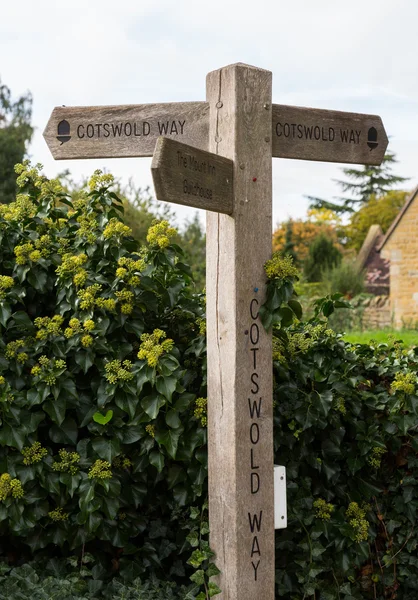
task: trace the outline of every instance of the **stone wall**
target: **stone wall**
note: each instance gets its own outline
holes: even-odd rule
[[[392,326],[392,316],[389,296],[386,295],[382,296],[375,296],[364,300],[359,310],[363,309],[362,323],[362,327],[364,330],[375,329],[380,329],[390,327]]]
[[[388,233],[387,239],[382,246],[381,255],[390,261],[390,295],[391,305],[394,316],[394,325],[396,329],[417,327],[418,321],[418,194],[416,190],[407,203],[394,227]]]
[[[331,327],[340,332],[349,331],[382,330],[381,329],[393,327],[393,317],[389,298],[387,295],[375,296],[362,294],[353,298],[350,302],[353,308],[351,309],[338,309],[331,316],[329,321]]]

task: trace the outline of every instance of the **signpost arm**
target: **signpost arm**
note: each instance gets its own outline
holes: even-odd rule
[[[211,531],[210,543],[217,556],[216,562],[221,572],[218,583],[222,590],[221,600],[274,600],[274,506],[273,473],[272,364],[271,336],[263,328],[257,313],[265,297],[264,263],[271,255],[272,209],[271,72],[241,64],[237,64],[209,73],[207,77],[207,100],[210,106],[209,127],[209,151],[234,160],[233,215],[207,213],[207,280],[209,507]]]

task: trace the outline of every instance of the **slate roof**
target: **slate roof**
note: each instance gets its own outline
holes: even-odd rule
[[[358,255],[357,262],[360,268],[365,270],[365,274],[366,292],[376,295],[388,295],[390,286],[390,264],[389,260],[383,258],[380,253],[380,248],[385,237],[380,225],[372,225],[369,230],[368,234]]]

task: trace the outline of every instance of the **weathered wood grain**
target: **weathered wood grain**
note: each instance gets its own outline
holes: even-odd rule
[[[274,157],[319,161],[374,165],[380,165],[384,157],[388,143],[388,139],[380,116],[273,104],[272,117],[272,153]]]
[[[53,111],[43,134],[47,144],[54,158],[58,160],[68,159],[139,157],[152,156],[157,139],[162,135],[172,138],[202,149],[207,150],[208,144],[208,121],[209,107],[206,102],[186,102],[182,103],[149,104],[117,106],[75,107],[56,107]]]
[[[209,152],[204,151],[171,139],[161,137],[157,141],[151,168],[154,184],[157,199],[202,209],[228,214],[232,214],[233,200],[233,161]]]
[[[234,203],[232,216],[207,213],[207,289],[208,382],[209,508],[211,526],[210,543],[216,554],[216,563],[220,569],[219,584],[222,590],[219,600],[274,600],[274,560],[273,424],[272,415],[272,357],[271,336],[262,328],[257,311],[264,301],[266,281],[263,265],[271,255],[272,207],[271,114],[271,73],[239,63],[210,73],[207,78],[207,99],[210,105],[209,150],[234,160]]]

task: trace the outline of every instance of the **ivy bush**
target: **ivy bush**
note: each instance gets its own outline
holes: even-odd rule
[[[71,204],[58,182],[47,180],[27,164],[18,168],[20,191],[15,203],[0,208],[0,598],[83,600],[87,598],[205,600],[220,591],[210,578],[217,573],[208,544],[207,494],[206,385],[204,296],[191,293],[191,273],[182,260],[182,250],[170,241],[173,231],[164,221],[151,226],[145,248],[139,248],[122,220],[120,202],[111,189],[111,176],[95,172],[88,190]],[[317,300],[313,317],[305,323],[293,288],[298,275],[290,259],[276,256],[265,265],[269,283],[266,303],[261,313],[265,326],[274,331],[274,424],[275,462],[288,468],[288,529],[276,532],[276,583],[278,596],[287,600],[416,599],[418,585],[417,530],[418,484],[416,477],[418,444],[417,350],[406,350],[400,343],[365,345],[347,343],[329,327],[328,318],[338,307],[348,306],[338,294]]]
[[[316,316],[308,323],[294,322],[288,329],[280,328],[274,342],[275,401],[274,428],[276,463],[286,465],[288,482],[288,528],[276,534],[276,581],[278,596],[291,599],[310,598],[329,600],[416,598],[418,593],[417,524],[418,492],[418,402],[417,387],[418,347],[409,350],[400,343],[363,345],[347,343],[330,328],[325,318],[344,303],[338,295],[316,301]]]
[[[17,167],[20,192],[13,204],[0,206],[0,551],[13,562],[39,555],[93,552],[110,575],[135,562],[135,576],[154,574],[184,580],[210,556],[203,536],[195,543],[195,522],[188,515],[195,501],[202,508],[206,493],[207,462],[206,443],[206,391],[204,297],[190,294],[190,269],[181,261],[182,250],[169,242],[175,231],[164,221],[150,227],[147,247],[139,248],[120,218],[122,204],[111,190],[112,176],[96,172],[89,182],[89,190],[71,203],[57,180],[49,181],[26,163]],[[190,566],[186,564],[193,546],[201,553]],[[204,576],[192,585],[196,591],[207,584]]]

